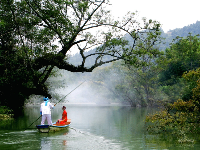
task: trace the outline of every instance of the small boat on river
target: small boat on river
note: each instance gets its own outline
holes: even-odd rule
[[[71,119],[68,119],[66,124],[64,125],[56,124],[56,122],[53,123],[53,125],[36,125],[36,126],[40,133],[44,133],[55,132],[63,130],[68,128],[71,123]]]

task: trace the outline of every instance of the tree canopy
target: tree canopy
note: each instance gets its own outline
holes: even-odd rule
[[[144,40],[145,34],[152,34],[151,43],[152,47],[157,39],[158,32],[160,25],[158,22],[150,20],[148,22],[144,17],[142,23],[136,19],[136,13],[129,13],[125,16],[123,21],[116,21],[112,19],[106,8],[110,1],[105,0],[96,1],[92,0],[14,0],[1,0],[0,9],[0,28],[1,82],[2,82],[1,87],[2,105],[10,105],[12,108],[22,106],[25,98],[32,94],[44,95],[51,98],[51,94],[48,92],[48,88],[45,83],[49,77],[53,72],[54,67],[67,70],[73,72],[90,72],[95,68],[103,64],[122,59],[128,60],[130,56],[138,60],[142,54],[134,53],[134,51],[139,44]],[[74,49],[78,50],[81,57],[81,65],[75,65],[68,62],[68,53]],[[86,61],[90,56],[96,56],[95,63],[89,67],[84,66]],[[128,33],[132,37],[133,41],[131,44],[123,38],[124,33]],[[98,47],[95,52],[86,56],[84,52],[94,46]],[[9,100],[13,101],[16,95],[22,101],[19,103],[14,101],[10,104]],[[103,56],[112,56],[110,60],[103,61]],[[8,95],[12,92],[12,96]],[[97,29],[102,29],[98,31]]]

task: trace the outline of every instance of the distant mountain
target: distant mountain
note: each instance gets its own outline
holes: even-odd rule
[[[200,34],[200,21],[197,21],[196,23],[188,25],[189,26],[184,26],[183,28],[179,28],[172,30],[171,30],[166,33],[170,35],[174,38],[178,36],[183,37],[187,36],[189,32],[193,34],[191,35],[195,35]]]
[[[178,35],[180,37],[184,37],[188,36],[189,32],[190,33],[193,35],[195,35],[200,34],[200,21],[197,21],[196,23],[188,25],[189,26],[185,26],[182,28],[177,28],[173,30],[171,30],[166,33],[165,34],[163,30],[162,33],[162,35],[161,35],[164,39],[165,37],[164,44],[161,44],[159,45],[161,50],[165,50],[166,48],[170,46],[170,44],[174,38],[175,39]]]

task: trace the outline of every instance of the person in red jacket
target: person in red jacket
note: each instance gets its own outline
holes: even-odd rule
[[[66,107],[64,106],[63,105],[62,110],[63,110],[62,119],[57,119],[59,120],[55,123],[59,124],[64,125],[67,123],[67,116]]]

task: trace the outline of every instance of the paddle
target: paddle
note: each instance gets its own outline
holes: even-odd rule
[[[74,89],[65,96],[55,104],[53,105],[55,106],[60,102],[66,97],[79,87],[81,85],[86,81],[84,81],[80,84]],[[26,130],[34,123],[41,118],[42,115],[40,115],[37,119],[28,126],[25,130]]]

